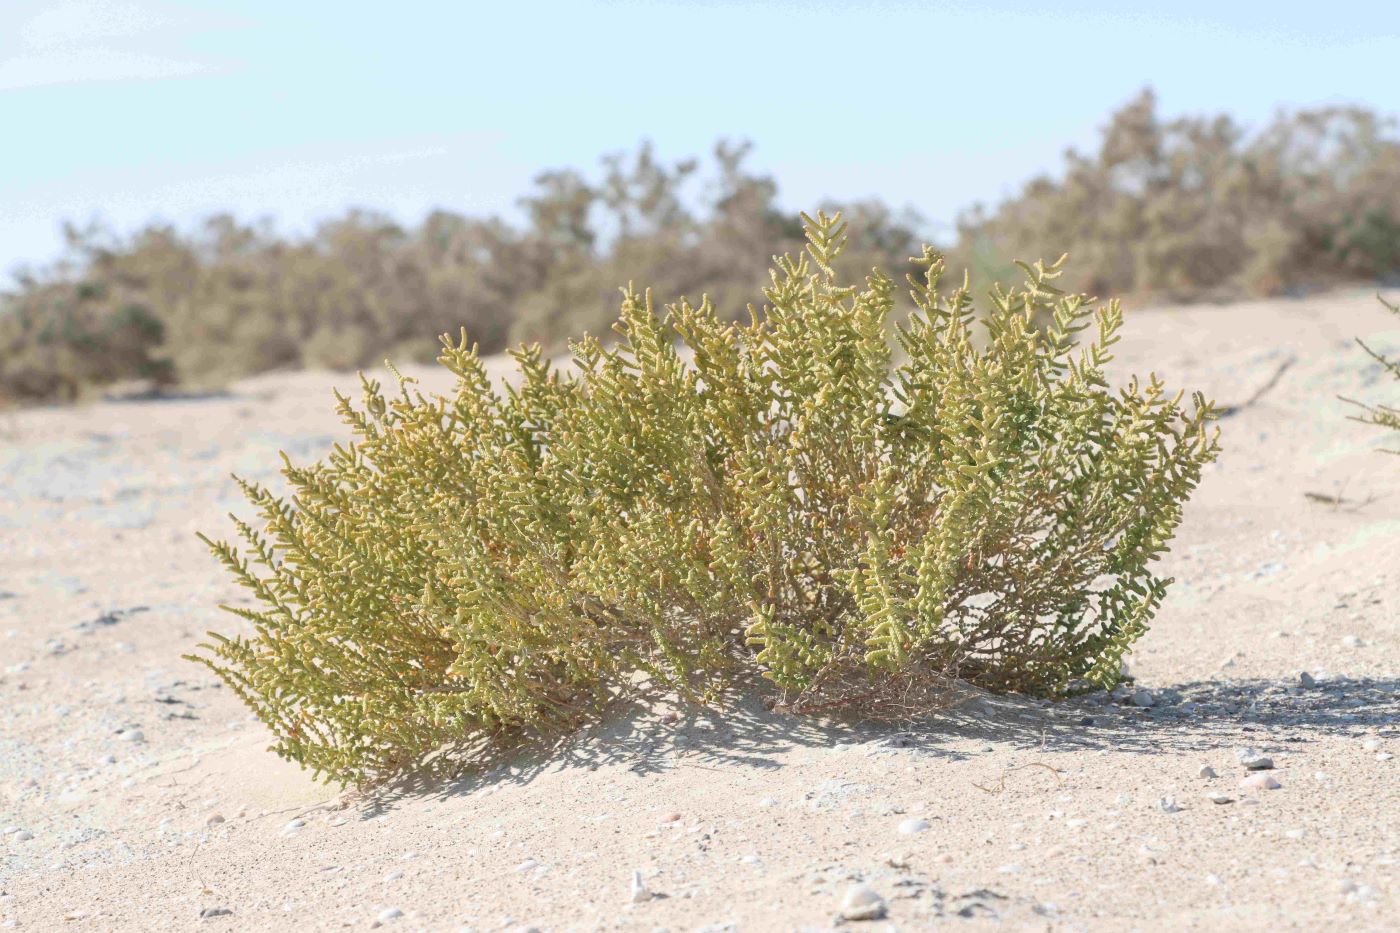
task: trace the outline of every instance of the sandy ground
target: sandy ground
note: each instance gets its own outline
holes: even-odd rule
[[[642,709],[469,781],[345,797],[264,751],[268,737],[228,691],[181,656],[208,630],[236,626],[215,604],[244,598],[194,538],[195,529],[224,533],[224,513],[240,504],[228,472],[274,480],[278,449],[310,460],[340,437],[328,390],[349,376],[301,373],[249,380],[222,397],[33,410],[0,419],[0,927],[34,929],[425,930],[964,928],[1097,929],[1393,929],[1400,925],[1400,655],[1400,461],[1376,452],[1388,439],[1349,420],[1337,394],[1396,401],[1397,389],[1350,341],[1358,333],[1400,350],[1400,332],[1370,296],[1357,292],[1300,300],[1133,313],[1119,358],[1123,367],[1241,403],[1291,359],[1273,391],[1223,423],[1225,451],[1192,504],[1166,569],[1179,579],[1131,666],[1152,707],[1100,696],[1058,706],[1002,697],[902,731],[785,719],[748,700],[718,711]],[[862,881],[888,902],[884,920],[841,920],[842,898]],[[1242,788],[1237,750],[1252,747],[1273,759],[1276,790]],[[632,903],[633,871],[655,897]],[[1304,493],[1343,496],[1338,507],[1310,500]]]

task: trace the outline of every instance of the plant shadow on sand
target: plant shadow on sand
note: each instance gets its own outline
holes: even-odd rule
[[[621,765],[642,778],[688,768],[722,770],[734,766],[767,770],[784,768],[784,757],[799,748],[859,747],[870,755],[904,752],[929,763],[971,757],[959,744],[996,741],[1026,752],[1111,751],[1130,754],[1179,754],[1217,750],[1223,746],[1255,745],[1267,752],[1306,744],[1320,734],[1367,730],[1400,725],[1400,679],[1337,678],[1304,687],[1264,679],[1195,681],[1153,690],[1153,706],[1138,707],[1131,698],[1100,693],[1051,704],[1020,696],[973,694],[959,705],[916,720],[894,723],[848,722],[773,712],[757,689],[738,690],[713,707],[677,706],[675,717],[664,714],[665,705],[639,700],[615,706],[604,719],[555,741],[521,741],[449,779],[427,771],[411,773],[367,792],[361,817],[372,818],[414,797],[462,797],[497,783],[527,784],[545,772]]]

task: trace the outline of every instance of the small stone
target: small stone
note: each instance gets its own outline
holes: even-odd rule
[[[400,880],[403,876],[403,872],[399,871],[392,871],[385,875],[383,879],[384,883],[391,883]]]
[[[680,821],[682,817],[680,813],[672,811],[663,814],[660,819],[660,822],[664,824],[674,823]]]
[[[1221,884],[1222,882],[1219,876],[1214,874],[1209,874],[1205,876],[1205,881],[1208,885],[1217,886]]]
[[[282,832],[285,835],[291,835],[296,833],[306,825],[305,820],[298,818],[290,821],[284,825]]]
[[[516,866],[514,870],[521,873],[533,870],[538,867],[539,863],[535,860],[531,858],[527,858]]]
[[[1237,760],[1249,771],[1272,770],[1274,766],[1272,759],[1259,753],[1256,749],[1246,748],[1236,751]]]
[[[633,871],[631,879],[630,890],[630,902],[635,904],[647,902],[652,899],[653,895],[645,885],[640,871]]]
[[[98,762],[99,766],[108,766],[116,763],[116,759],[114,755],[108,754],[99,758]]]
[[[376,919],[378,923],[383,923],[395,920],[404,916],[403,911],[396,907],[387,907],[379,912]]]
[[[1343,646],[1350,648],[1358,648],[1363,646],[1363,642],[1362,639],[1355,635],[1347,635],[1342,637],[1341,642]]]
[[[201,908],[199,915],[199,919],[209,919],[222,916],[229,916],[233,913],[230,909],[219,906]]]
[[[1228,804],[1233,802],[1233,798],[1224,793],[1218,792],[1211,792],[1204,795],[1205,799],[1209,800],[1213,803],[1220,805]]]
[[[1299,828],[1286,831],[1285,836],[1290,839],[1299,840],[1304,838],[1307,830]]]
[[[1092,727],[1095,723],[1094,717],[1084,717],[1079,720],[1079,725]]]
[[[680,715],[675,711],[669,710],[660,717],[662,723],[669,725],[674,724],[680,720]]]
[[[1376,753],[1375,757],[1377,761],[1383,762],[1391,760],[1394,757],[1392,753],[1382,751]]]
[[[1156,703],[1156,698],[1151,691],[1144,689],[1139,689],[1133,693],[1132,701],[1135,706],[1142,708],[1153,707]]]
[[[1198,777],[1202,779],[1212,779],[1218,777],[1218,775],[1210,765],[1202,765],[1198,771]]]
[[[1272,790],[1281,788],[1281,784],[1271,775],[1260,773],[1242,778],[1239,782],[1239,787],[1250,790]]]
[[[209,816],[206,821],[206,826],[212,827],[225,822],[225,818],[220,814],[216,813]]]
[[[1169,813],[1179,812],[1181,808],[1172,796],[1164,796],[1158,800],[1157,805],[1162,812]]]
[[[769,808],[777,806],[778,802],[775,798],[769,797],[763,797],[758,802],[758,806],[764,808]]]
[[[847,889],[842,901],[841,914],[842,918],[848,920],[875,920],[884,917],[887,908],[884,898],[872,888],[863,884],[855,884]]]
[[[34,836],[32,833],[26,830],[19,830],[13,834],[14,840],[18,842],[24,842],[32,840]]]
[[[898,824],[898,833],[905,835],[915,835],[923,832],[929,829],[930,825],[928,821],[920,818],[911,818],[903,821]]]
[[[145,741],[145,737],[143,732],[139,730],[132,730],[121,733],[120,740],[130,743],[141,743]]]
[[[1300,686],[1307,688],[1315,687],[1317,683],[1314,677],[1308,671],[1302,671],[1298,678]]]

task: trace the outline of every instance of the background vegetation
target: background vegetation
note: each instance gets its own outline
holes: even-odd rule
[[[692,158],[667,165],[649,148],[605,157],[595,178],[571,169],[544,172],[521,200],[524,223],[438,212],[411,228],[372,212],[352,211],[299,238],[221,215],[191,233],[156,224],[125,238],[97,228],[67,229],[69,254],[52,268],[23,273],[17,291],[0,299],[0,400],[70,400],[88,389],[135,378],[162,385],[210,383],[284,367],[362,368],[385,359],[428,360],[436,354],[435,335],[465,327],[484,352],[496,352],[518,341],[538,341],[553,349],[584,332],[605,333],[620,284],[644,280],[665,296],[709,294],[724,318],[744,317],[744,299],[765,283],[769,257],[797,249],[801,233],[793,215],[779,207],[777,182],[744,166],[749,145],[719,142],[707,167]],[[970,269],[976,285],[1015,277],[1011,259],[1072,253],[1076,272],[1066,287],[1095,294],[1174,299],[1275,295],[1351,281],[1400,277],[1400,140],[1389,123],[1364,110],[1339,108],[1285,114],[1253,134],[1225,116],[1162,120],[1148,91],[1111,116],[1095,154],[1068,153],[1061,173],[1032,180],[1003,205],[973,208],[959,220],[955,242],[944,244],[952,270]],[[916,213],[869,202],[821,206],[844,211],[854,238],[841,262],[843,273],[879,265],[900,278],[919,249],[924,222]]]

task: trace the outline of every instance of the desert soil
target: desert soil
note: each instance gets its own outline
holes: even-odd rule
[[[1396,929],[1400,920],[1400,608],[1400,460],[1378,452],[1396,441],[1351,421],[1339,395],[1396,402],[1400,389],[1351,342],[1355,334],[1400,350],[1396,324],[1367,293],[1349,292],[1296,300],[1132,312],[1117,366],[1240,404],[1284,368],[1272,390],[1222,422],[1224,452],[1194,499],[1164,569],[1177,580],[1156,623],[1132,656],[1133,689],[1054,705],[1017,697],[980,699],[926,723],[884,728],[785,718],[750,697],[710,711],[655,703],[462,781],[342,795],[267,752],[268,734],[208,672],[181,659],[208,631],[238,628],[216,605],[245,599],[194,537],[196,529],[223,535],[240,503],[229,473],[275,482],[279,449],[305,462],[345,436],[332,411],[330,387],[354,385],[347,374],[304,373],[257,378],[205,399],[102,403],[0,416],[0,927],[85,930],[564,929],[721,930],[989,928],[1070,929]],[[842,919],[843,897],[861,882],[886,902],[883,920]],[[1242,787],[1241,749],[1271,757],[1277,789]],[[632,897],[634,871],[652,897]]]

